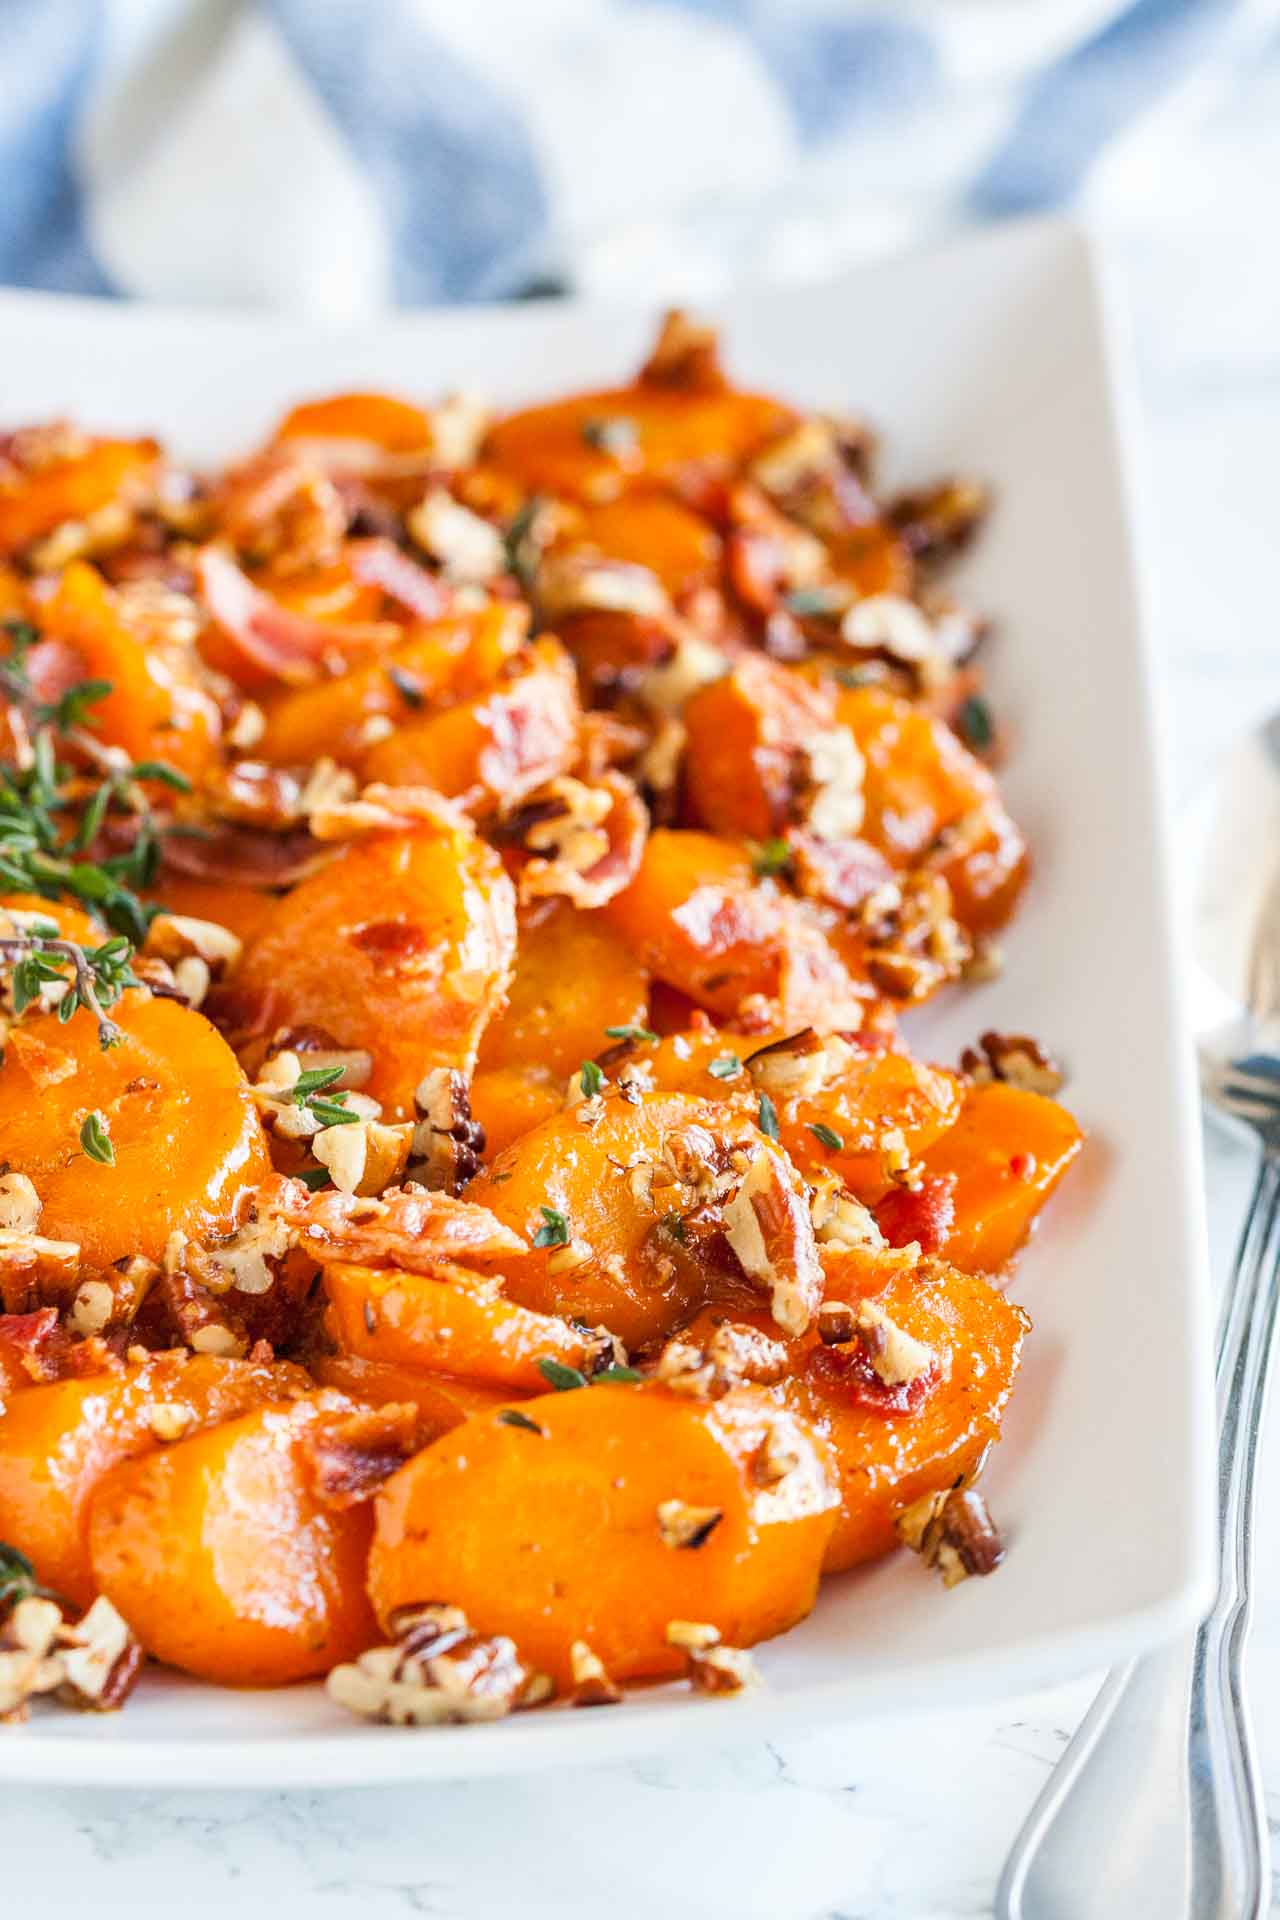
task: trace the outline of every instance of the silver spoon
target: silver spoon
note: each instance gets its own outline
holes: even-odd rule
[[[1196,1635],[1111,1672],[1023,1825],[997,1890],[994,1920],[1261,1920],[1270,1900],[1269,1836],[1242,1672],[1250,1620],[1256,1463],[1280,1293],[1280,714],[1237,747],[1185,827],[1191,854],[1192,1010],[1204,1096],[1217,1117],[1252,1134],[1260,1150],[1253,1192],[1222,1307],[1217,1353],[1220,1584],[1214,1607]]]

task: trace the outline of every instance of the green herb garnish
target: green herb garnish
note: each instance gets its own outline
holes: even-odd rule
[[[833,1151],[839,1152],[843,1150],[844,1143],[841,1135],[824,1123],[809,1123],[809,1129],[822,1145]]]
[[[788,611],[799,617],[835,617],[842,613],[848,599],[848,595],[833,587],[817,587],[792,591],[785,596],[784,604]]]
[[[594,1098],[600,1094],[605,1083],[605,1077],[597,1062],[593,1060],[582,1061],[579,1071],[579,1080],[584,1097],[589,1099]]]
[[[767,1093],[761,1092],[759,1096],[758,1113],[758,1126],[764,1135],[775,1142],[779,1139],[779,1129],[777,1113],[773,1102]]]
[[[532,1243],[534,1247],[541,1248],[568,1245],[571,1237],[568,1219],[563,1212],[544,1204],[539,1207],[544,1221],[534,1234]]]
[[[742,1071],[742,1063],[737,1055],[730,1053],[719,1056],[708,1064],[707,1071],[714,1077],[721,1080],[726,1080],[737,1076]]]
[[[360,1116],[347,1108],[348,1095],[344,1092],[336,1092],[327,1098],[323,1096],[342,1076],[345,1069],[339,1065],[302,1071],[296,1083],[281,1096],[308,1111],[325,1127],[359,1122]]]
[[[545,1431],[540,1425],[526,1415],[514,1408],[502,1408],[496,1416],[499,1423],[525,1430],[542,1437]]]
[[[643,1377],[636,1369],[624,1365],[612,1364],[592,1376],[588,1384],[593,1386],[604,1383],[631,1384],[638,1383]]]
[[[12,1607],[22,1600],[33,1596],[52,1597],[50,1590],[39,1581],[33,1564],[27,1556],[16,1548],[0,1541],[0,1610]]]
[[[573,1390],[584,1387],[588,1384],[587,1376],[579,1370],[554,1359],[545,1357],[538,1360],[537,1365],[539,1371],[550,1387],[559,1392]]]
[[[105,1117],[97,1110],[89,1112],[82,1124],[79,1136],[82,1149],[94,1161],[107,1165],[115,1165],[116,1156]]]
[[[610,1026],[605,1029],[607,1036],[620,1041],[630,1041],[638,1043],[657,1043],[659,1036],[654,1032],[642,1026],[636,1025],[623,1025],[619,1026]]]
[[[975,752],[982,752],[991,746],[995,737],[995,729],[992,711],[987,701],[977,694],[969,696],[962,704],[956,717],[956,730],[967,746]]]
[[[794,854],[789,843],[781,837],[770,839],[756,846],[752,855],[753,870],[757,877],[768,877],[788,871]]]

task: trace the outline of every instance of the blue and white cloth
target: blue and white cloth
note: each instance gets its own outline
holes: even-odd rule
[[[292,307],[341,321],[388,306],[514,296],[548,286],[698,298],[740,278],[818,277],[849,260],[978,219],[1072,204],[1179,251],[1189,298],[1266,353],[1279,338],[1276,188],[1280,185],[1280,0],[273,0],[0,0],[0,282],[68,291]]]

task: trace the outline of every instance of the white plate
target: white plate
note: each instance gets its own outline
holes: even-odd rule
[[[1178,998],[1152,708],[1110,357],[1099,292],[1084,241],[1062,223],[1032,223],[856,273],[831,286],[738,295],[723,304],[729,360],[737,374],[805,401],[869,411],[882,428],[894,478],[971,469],[995,482],[999,505],[963,587],[999,619],[991,689],[1014,746],[1005,787],[1034,847],[1035,871],[998,983],[959,995],[915,1024],[915,1035],[942,1060],[987,1025],[1035,1032],[1070,1064],[1069,1102],[1090,1130],[1090,1145],[1021,1265],[1014,1289],[1036,1320],[1008,1426],[985,1485],[1011,1549],[999,1576],[946,1592],[908,1556],[827,1583],[812,1619],[760,1655],[768,1690],[748,1701],[691,1700],[682,1688],[660,1688],[610,1712],[545,1711],[488,1727],[406,1732],[358,1727],[329,1708],[318,1688],[240,1695],[153,1676],[123,1715],[101,1723],[50,1713],[0,1742],[0,1778],[72,1782],[279,1787],[489,1773],[611,1757],[672,1741],[739,1738],[780,1725],[996,1695],[1126,1656],[1190,1623],[1208,1599],[1212,1551],[1210,1340],[1193,1083]],[[0,421],[70,413],[97,427],[156,430],[189,454],[218,457],[250,445],[290,399],[350,385],[380,385],[428,397],[457,384],[509,401],[618,379],[639,363],[652,315],[572,304],[419,315],[340,334],[260,317],[124,308],[8,293],[0,298]]]

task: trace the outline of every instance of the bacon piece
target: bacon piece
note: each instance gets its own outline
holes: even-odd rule
[[[444,1194],[413,1186],[390,1190],[375,1199],[329,1191],[311,1197],[297,1182],[282,1182],[281,1203],[297,1221],[302,1248],[319,1260],[340,1259],[366,1265],[390,1265],[409,1271],[431,1272],[442,1264],[487,1265],[524,1250],[524,1243],[485,1208]]]
[[[391,539],[374,537],[350,542],[346,549],[346,558],[354,577],[363,584],[379,587],[385,595],[414,616],[425,621],[437,620],[453,610],[454,597],[448,585],[408,556]]]
[[[366,1502],[422,1443],[418,1408],[410,1404],[391,1403],[322,1420],[303,1432],[302,1446],[313,1488],[318,1498],[332,1510],[342,1510]]]
[[[924,1254],[936,1254],[944,1249],[955,1219],[955,1174],[925,1178],[917,1189],[897,1188],[882,1200],[875,1210],[876,1223],[891,1246],[904,1247],[915,1242]]]
[[[289,611],[256,586],[224,549],[212,545],[202,549],[197,560],[197,580],[207,610],[246,663],[292,685],[307,684],[326,677],[326,659],[373,651],[392,643],[400,631],[392,622],[326,623]]]

